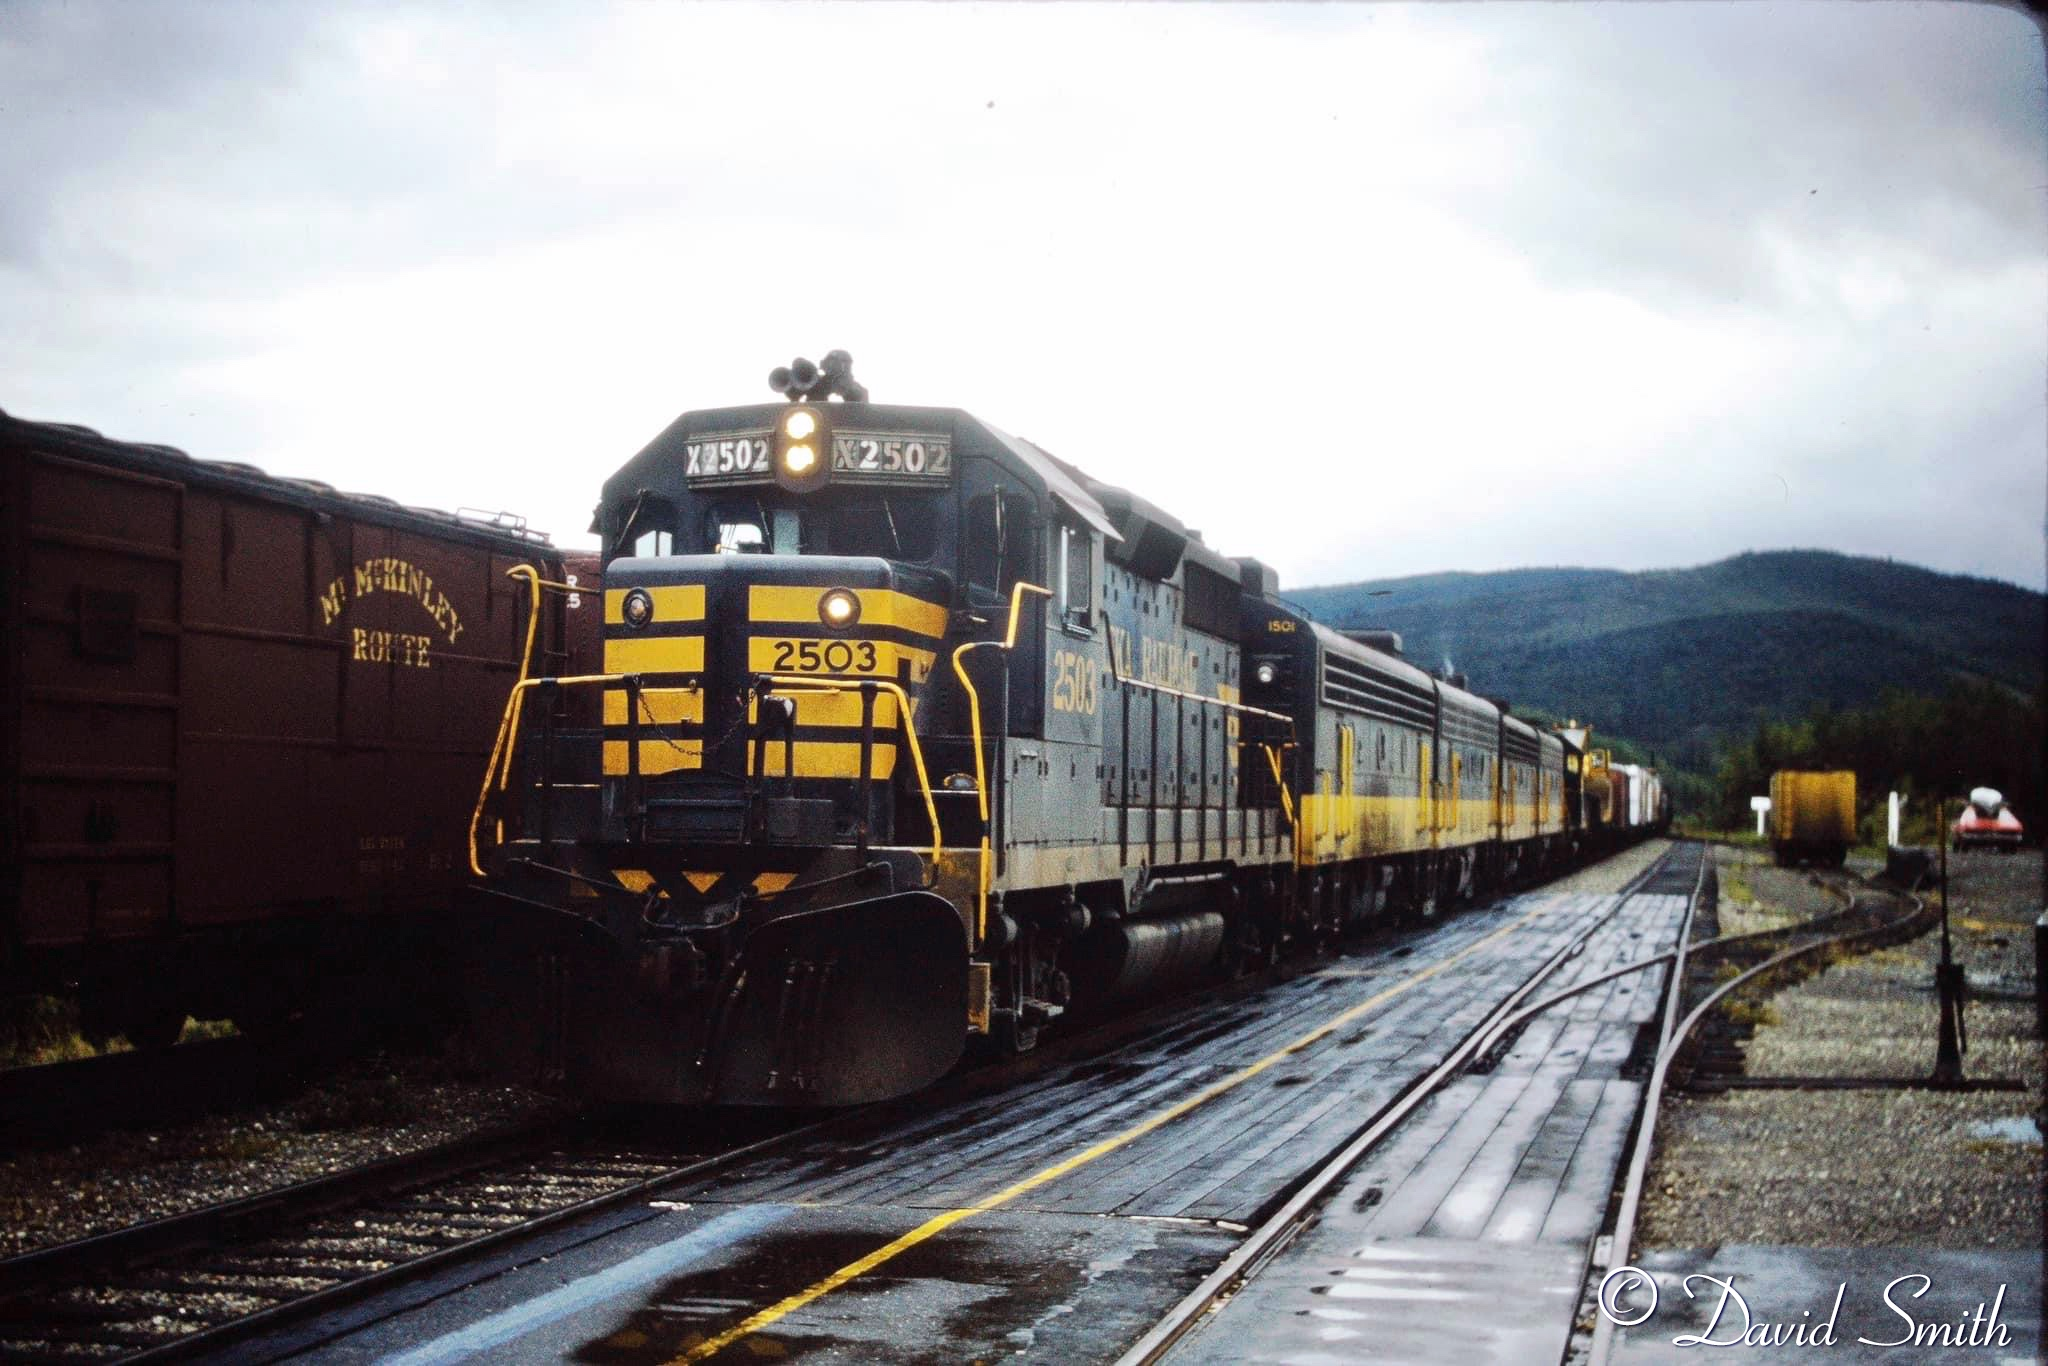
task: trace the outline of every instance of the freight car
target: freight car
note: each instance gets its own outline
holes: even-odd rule
[[[954,1064],[969,1034],[1021,1051],[1062,1014],[1253,965],[1382,914],[1420,915],[1563,860],[1579,843],[1581,741],[1530,727],[1496,704],[1401,660],[1387,641],[1332,632],[1285,604],[1267,566],[1220,555],[1164,511],[958,409],[835,402],[779,373],[795,402],[686,412],[605,483],[597,517],[605,554],[603,670],[570,678],[529,671],[514,690],[487,773],[473,866],[488,879],[466,961],[477,1041],[517,1072],[630,1099],[814,1106],[849,1103],[915,1090]],[[599,696],[601,724],[578,726],[569,699]]]
[[[565,582],[562,556],[514,519],[446,515],[185,455],[168,447],[115,442],[84,428],[0,417],[0,560],[8,589],[0,600],[0,801],[0,992],[76,995],[85,1032],[155,1045],[175,1038],[186,1016],[230,1017],[250,1031],[361,1019],[437,997],[437,934],[463,868],[464,819],[525,640],[529,599],[505,574],[518,565]],[[598,615],[557,595],[543,652],[560,650],[570,620]]]
[[[1771,777],[1769,821],[1771,842],[1775,860],[1782,867],[1806,860],[1840,867],[1856,838],[1856,775],[1849,771],[1819,772],[1780,770]]]

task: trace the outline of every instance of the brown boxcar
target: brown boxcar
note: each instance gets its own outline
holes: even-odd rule
[[[524,645],[530,590],[506,572],[521,563],[560,581],[563,557],[515,519],[449,515],[102,437],[86,429],[0,417],[0,671],[0,767],[7,803],[0,824],[0,989],[77,993],[89,1034],[125,1033],[140,1043],[172,1036],[187,1013],[273,1026],[324,1001],[346,1016],[426,995],[438,974],[433,928],[467,869],[464,844],[477,782]],[[559,658],[569,598],[551,593],[544,610],[548,641]],[[576,611],[595,620],[601,599],[586,594]]]

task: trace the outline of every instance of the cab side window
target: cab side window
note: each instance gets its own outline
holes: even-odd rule
[[[669,556],[678,553],[676,531],[677,515],[675,506],[667,500],[655,497],[643,489],[617,513],[619,520],[612,541],[611,558]]]
[[[1059,601],[1063,619],[1067,625],[1085,629],[1092,628],[1092,566],[1091,537],[1087,529],[1063,523],[1058,528],[1056,552],[1059,558]]]
[[[1032,500],[1014,495],[984,494],[969,500],[963,526],[961,554],[963,578],[971,585],[1005,596],[1016,581],[1033,578],[1035,567]]]

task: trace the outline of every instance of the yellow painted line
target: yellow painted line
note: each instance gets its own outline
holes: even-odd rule
[[[1395,997],[1410,990],[1500,938],[1523,927],[1551,907],[1545,903],[1411,977],[1343,1011],[1269,1055],[1114,1136],[1038,1172],[973,1205],[945,1211],[880,1248],[689,1349],[672,1363],[702,1360],[767,1327],[962,1220],[997,1209],[1137,1140],[1245,1083]]]
[[[604,641],[604,671],[611,674],[698,673],[704,669],[704,639],[700,636],[675,636],[671,637],[611,637]]]
[[[935,639],[944,636],[948,621],[947,607],[892,590],[875,588],[852,588],[861,603],[860,625],[896,625]],[[832,584],[811,586],[754,585],[749,588],[749,620],[755,622],[798,622],[816,624],[820,621],[818,605],[821,596]]]
[[[701,583],[665,586],[651,586],[644,589],[652,600],[654,623],[704,620],[706,607],[705,588]],[[614,588],[604,591],[604,622],[609,625],[624,625],[623,602],[630,589]]]

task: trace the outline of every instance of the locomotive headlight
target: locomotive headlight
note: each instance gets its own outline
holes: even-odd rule
[[[858,596],[850,590],[842,588],[833,588],[821,596],[818,609],[820,618],[827,626],[838,628],[850,626],[858,621],[860,614],[860,602]]]
[[[1271,662],[1262,662],[1256,666],[1255,675],[1260,685],[1271,685],[1277,677],[1277,670]]]
[[[774,428],[774,472],[777,483],[786,490],[798,493],[809,493],[821,487],[829,477],[826,456],[831,433],[828,417],[814,405],[792,405],[777,415]]]
[[[621,605],[622,616],[626,624],[636,629],[643,628],[652,620],[653,608],[651,597],[644,589],[636,588],[627,594]]]

